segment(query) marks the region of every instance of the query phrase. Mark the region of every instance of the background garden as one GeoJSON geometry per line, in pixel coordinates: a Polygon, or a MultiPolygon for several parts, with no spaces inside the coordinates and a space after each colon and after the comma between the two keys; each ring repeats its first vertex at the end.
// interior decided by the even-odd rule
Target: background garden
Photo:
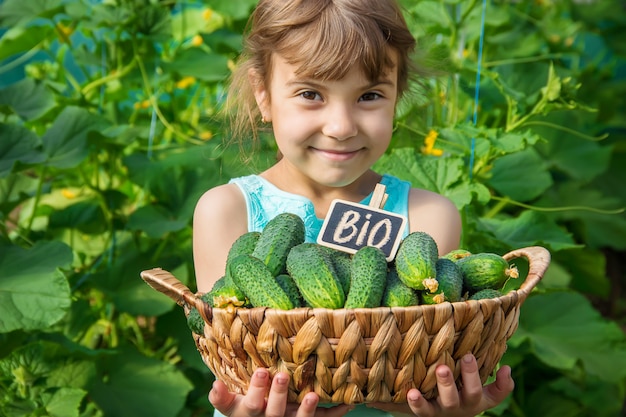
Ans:
{"type": "MultiPolygon", "coordinates": [[[[139,271],[163,266],[192,288],[191,215],[200,193],[235,176],[263,169],[276,156],[272,140],[265,139],[252,159],[242,159],[239,147],[224,145],[228,132],[216,114],[224,98],[223,86],[240,48],[241,34],[254,0],[161,1],[155,0],[0,0],[0,416],[114,417],[184,417],[213,415],[206,397],[213,379],[195,348],[180,307],[141,281],[139,271]]],[[[564,0],[403,0],[407,19],[422,48],[422,61],[436,71],[399,106],[393,147],[375,167],[452,198],[464,217],[463,246],[473,251],[504,252],[537,244],[549,248],[554,259],[540,286],[522,307],[519,326],[502,361],[511,365],[517,389],[503,405],[485,414],[508,416],[623,416],[626,393],[625,293],[626,289],[626,12],[623,1],[564,0]]]]}

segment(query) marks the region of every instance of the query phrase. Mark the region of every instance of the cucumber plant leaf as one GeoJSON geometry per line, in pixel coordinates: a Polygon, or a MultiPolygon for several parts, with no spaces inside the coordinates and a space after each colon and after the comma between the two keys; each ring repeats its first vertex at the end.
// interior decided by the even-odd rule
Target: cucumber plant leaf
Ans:
{"type": "Polygon", "coordinates": [[[463,160],[458,157],[435,157],[423,155],[413,148],[401,148],[399,149],[393,149],[391,153],[383,155],[375,165],[374,169],[380,172],[388,173],[410,182],[413,186],[444,194],[450,188],[463,178],[466,173],[463,160]]]}
{"type": "Polygon", "coordinates": [[[47,165],[57,168],[73,168],[83,161],[88,154],[89,150],[87,144],[87,136],[89,132],[103,128],[105,124],[101,118],[84,109],[72,106],[68,106],[61,112],[50,127],[42,137],[44,151],[47,156],[47,165]]]}
{"type": "Polygon", "coordinates": [[[62,242],[39,241],[31,249],[25,249],[14,245],[1,247],[0,254],[0,268],[3,272],[3,277],[0,281],[0,334],[19,329],[27,330],[46,329],[63,318],[71,304],[70,291],[68,281],[59,268],[66,268],[71,264],[73,256],[70,248],[62,242]]]}
{"type": "Polygon", "coordinates": [[[583,295],[573,292],[551,292],[531,296],[525,302],[521,310],[519,325],[518,329],[509,342],[514,346],[519,346],[523,341],[531,344],[533,353],[546,364],[557,369],[572,370],[580,362],[586,371],[602,380],[616,382],[623,381],[626,376],[626,337],[616,323],[603,319],[598,311],[594,309],[583,295]]]}
{"type": "Polygon", "coordinates": [[[4,124],[0,123],[0,137],[2,137],[2,141],[0,141],[0,178],[5,177],[12,172],[17,162],[24,164],[36,164],[45,161],[45,155],[40,151],[41,141],[37,135],[31,131],[19,125],[4,124]]]}
{"type": "Polygon", "coordinates": [[[560,250],[581,247],[575,243],[571,235],[563,230],[543,214],[535,211],[525,210],[516,218],[483,218],[479,219],[479,223],[487,230],[493,234],[497,240],[507,244],[512,248],[519,248],[536,245],[546,246],[554,250],[560,250]]]}
{"type": "Polygon", "coordinates": [[[156,417],[167,417],[176,416],[183,407],[188,393],[194,388],[190,381],[174,365],[156,358],[147,357],[129,349],[121,349],[117,355],[110,355],[103,357],[98,366],[101,377],[90,390],[90,394],[106,415],[121,417],[151,416],[156,417]]]}
{"type": "Polygon", "coordinates": [[[5,105],[24,120],[33,120],[43,115],[50,110],[56,105],[54,95],[45,87],[43,83],[37,82],[30,78],[26,78],[8,86],[0,91],[0,106],[5,105]]]}
{"type": "Polygon", "coordinates": [[[495,160],[491,171],[491,175],[487,183],[502,195],[509,197],[514,200],[525,202],[532,200],[540,196],[553,185],[552,176],[546,171],[544,162],[537,152],[533,148],[529,148],[523,151],[505,155],[495,160]]]}

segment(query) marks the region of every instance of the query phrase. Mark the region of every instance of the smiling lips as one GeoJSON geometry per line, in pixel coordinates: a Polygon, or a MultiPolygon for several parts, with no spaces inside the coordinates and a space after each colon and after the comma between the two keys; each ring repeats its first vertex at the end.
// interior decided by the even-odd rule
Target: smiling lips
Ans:
{"type": "Polygon", "coordinates": [[[346,151],[326,150],[314,148],[310,148],[321,155],[326,158],[333,161],[346,161],[352,158],[359,153],[360,149],[353,151],[346,151]]]}

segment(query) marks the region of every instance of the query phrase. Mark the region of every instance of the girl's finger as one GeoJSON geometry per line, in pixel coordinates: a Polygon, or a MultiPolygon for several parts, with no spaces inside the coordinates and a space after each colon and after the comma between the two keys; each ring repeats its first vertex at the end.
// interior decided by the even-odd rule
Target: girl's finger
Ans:
{"type": "Polygon", "coordinates": [[[459,408],[460,404],[460,399],[458,390],[452,373],[449,367],[444,365],[439,365],[435,372],[437,381],[438,395],[437,401],[443,410],[450,410],[459,408]]]}
{"type": "Polygon", "coordinates": [[[282,417],[285,413],[288,397],[289,377],[287,373],[279,372],[273,378],[267,401],[265,412],[265,417],[282,417]]]}
{"type": "Polygon", "coordinates": [[[463,384],[461,395],[464,406],[468,407],[476,407],[481,401],[483,393],[483,387],[481,382],[475,357],[472,354],[468,353],[461,359],[461,373],[463,384]]]}
{"type": "Polygon", "coordinates": [[[260,415],[264,412],[266,403],[265,397],[266,397],[270,385],[269,372],[263,368],[259,368],[253,373],[248,391],[241,402],[241,406],[242,406],[246,415],[260,415]]]}

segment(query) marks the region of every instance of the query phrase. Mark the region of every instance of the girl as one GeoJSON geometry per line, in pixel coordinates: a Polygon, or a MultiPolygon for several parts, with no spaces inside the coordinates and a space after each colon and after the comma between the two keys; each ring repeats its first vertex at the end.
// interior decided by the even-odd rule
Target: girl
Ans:
{"type": "MultiPolygon", "coordinates": [[[[425,231],[434,238],[442,255],[458,247],[461,231],[460,216],[455,206],[443,196],[424,190],[411,188],[409,184],[394,177],[374,172],[371,167],[386,150],[391,140],[396,104],[406,90],[414,70],[409,58],[416,44],[394,0],[261,0],[252,15],[243,51],[233,77],[227,103],[232,115],[233,133],[240,138],[251,134],[256,139],[260,122],[271,125],[281,157],[273,166],[260,174],[234,179],[205,193],[198,202],[194,216],[194,257],[198,291],[205,292],[224,274],[227,252],[234,241],[247,231],[260,231],[271,218],[282,212],[297,213],[305,222],[308,242],[315,240],[333,198],[367,203],[376,184],[383,183],[389,196],[384,209],[408,216],[410,231],[425,231]]],[[[438,398],[427,402],[415,388],[408,393],[406,404],[368,404],[349,414],[356,416],[388,416],[390,412],[422,416],[473,416],[501,402],[514,389],[509,367],[501,368],[494,383],[482,388],[474,357],[469,354],[462,360],[463,390],[457,390],[451,371],[445,365],[437,368],[438,398]]],[[[318,395],[309,392],[301,404],[287,404],[288,375],[278,373],[270,382],[267,370],[259,368],[253,376],[248,393],[244,396],[228,392],[224,384],[217,380],[208,396],[218,415],[238,417],[253,416],[342,416],[353,407],[345,405],[317,409],[318,395]]]]}

